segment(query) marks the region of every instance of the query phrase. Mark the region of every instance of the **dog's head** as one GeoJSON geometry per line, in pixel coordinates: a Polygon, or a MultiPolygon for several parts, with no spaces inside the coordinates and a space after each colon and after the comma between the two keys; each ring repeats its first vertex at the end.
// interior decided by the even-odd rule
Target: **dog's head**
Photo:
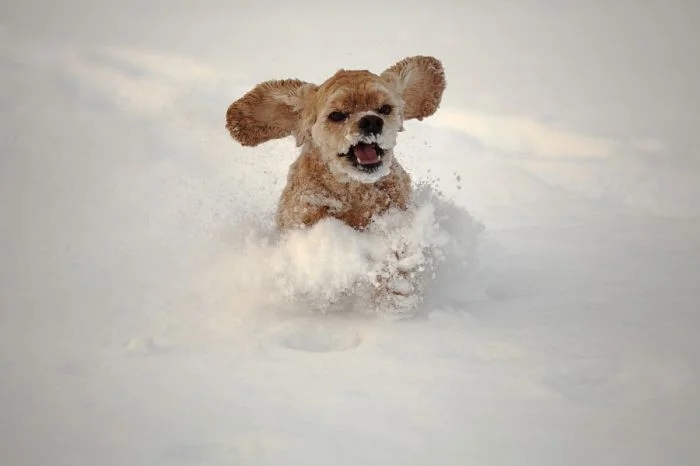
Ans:
{"type": "Polygon", "coordinates": [[[226,126],[234,139],[246,146],[254,146],[269,140],[294,135],[298,146],[306,146],[317,151],[334,174],[340,178],[372,183],[389,173],[398,132],[402,130],[403,120],[420,119],[432,115],[438,108],[445,85],[444,71],[440,62],[433,57],[417,56],[404,59],[378,75],[365,71],[341,70],[319,86],[294,79],[264,82],[258,85],[229,107],[226,116],[226,126]]]}

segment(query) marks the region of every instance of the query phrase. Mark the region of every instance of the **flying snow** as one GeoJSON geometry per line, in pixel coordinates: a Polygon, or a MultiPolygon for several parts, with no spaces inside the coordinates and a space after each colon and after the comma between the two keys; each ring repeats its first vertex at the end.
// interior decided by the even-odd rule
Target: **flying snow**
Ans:
{"type": "Polygon", "coordinates": [[[444,198],[429,184],[420,182],[414,193],[412,205],[407,211],[392,210],[376,218],[365,231],[360,232],[333,218],[327,218],[311,227],[278,234],[268,225],[258,222],[250,226],[227,256],[227,268],[236,292],[244,293],[260,307],[289,309],[290,305],[325,312],[351,311],[388,316],[409,316],[419,313],[426,293],[446,267],[463,269],[463,274],[474,267],[478,234],[482,228],[465,209],[444,198]],[[381,283],[390,281],[393,289],[402,293],[375,298],[381,283]]]}

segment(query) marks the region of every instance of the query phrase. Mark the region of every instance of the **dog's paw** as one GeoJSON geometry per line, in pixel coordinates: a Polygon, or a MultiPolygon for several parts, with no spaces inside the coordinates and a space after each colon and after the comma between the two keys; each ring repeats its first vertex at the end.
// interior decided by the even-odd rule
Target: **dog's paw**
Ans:
{"type": "Polygon", "coordinates": [[[425,262],[423,255],[417,254],[412,254],[410,255],[406,255],[398,259],[395,265],[397,270],[398,271],[403,274],[414,274],[423,270],[423,266],[425,262]]]}
{"type": "Polygon", "coordinates": [[[375,310],[381,315],[398,317],[412,315],[421,301],[419,288],[414,280],[410,276],[403,274],[387,277],[382,277],[375,287],[373,295],[373,302],[375,310]]]}

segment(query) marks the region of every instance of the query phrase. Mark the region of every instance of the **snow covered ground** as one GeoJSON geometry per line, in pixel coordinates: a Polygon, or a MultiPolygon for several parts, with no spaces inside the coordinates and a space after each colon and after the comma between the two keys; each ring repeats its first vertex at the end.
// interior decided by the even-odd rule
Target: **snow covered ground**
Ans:
{"type": "Polygon", "coordinates": [[[688,465],[700,463],[700,181],[699,6],[690,2],[570,1],[403,2],[401,8],[369,2],[276,4],[235,1],[29,2],[3,4],[0,25],[0,462],[6,466],[111,465],[688,465]],[[407,236],[447,239],[447,254],[416,318],[394,321],[359,312],[316,314],[312,305],[287,300],[283,285],[321,294],[367,266],[359,260],[372,244],[337,225],[322,225],[281,244],[270,234],[271,215],[295,151],[289,139],[252,149],[236,146],[223,128],[226,106],[260,80],[293,77],[319,82],[340,67],[382,70],[404,56],[427,53],[443,60],[449,81],[441,110],[429,120],[408,123],[399,139],[398,156],[415,179],[431,187],[421,195],[425,214],[407,236]]]}

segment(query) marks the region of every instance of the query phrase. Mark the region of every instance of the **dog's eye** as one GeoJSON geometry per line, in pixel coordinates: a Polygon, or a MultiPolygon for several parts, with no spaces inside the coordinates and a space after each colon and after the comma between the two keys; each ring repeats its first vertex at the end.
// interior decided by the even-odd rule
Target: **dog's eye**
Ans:
{"type": "Polygon", "coordinates": [[[377,112],[383,115],[388,115],[393,111],[392,106],[391,106],[387,104],[383,104],[377,111],[377,112]]]}
{"type": "Polygon", "coordinates": [[[341,122],[347,119],[348,115],[344,112],[334,111],[335,112],[331,112],[328,116],[328,119],[335,122],[341,122]]]}

